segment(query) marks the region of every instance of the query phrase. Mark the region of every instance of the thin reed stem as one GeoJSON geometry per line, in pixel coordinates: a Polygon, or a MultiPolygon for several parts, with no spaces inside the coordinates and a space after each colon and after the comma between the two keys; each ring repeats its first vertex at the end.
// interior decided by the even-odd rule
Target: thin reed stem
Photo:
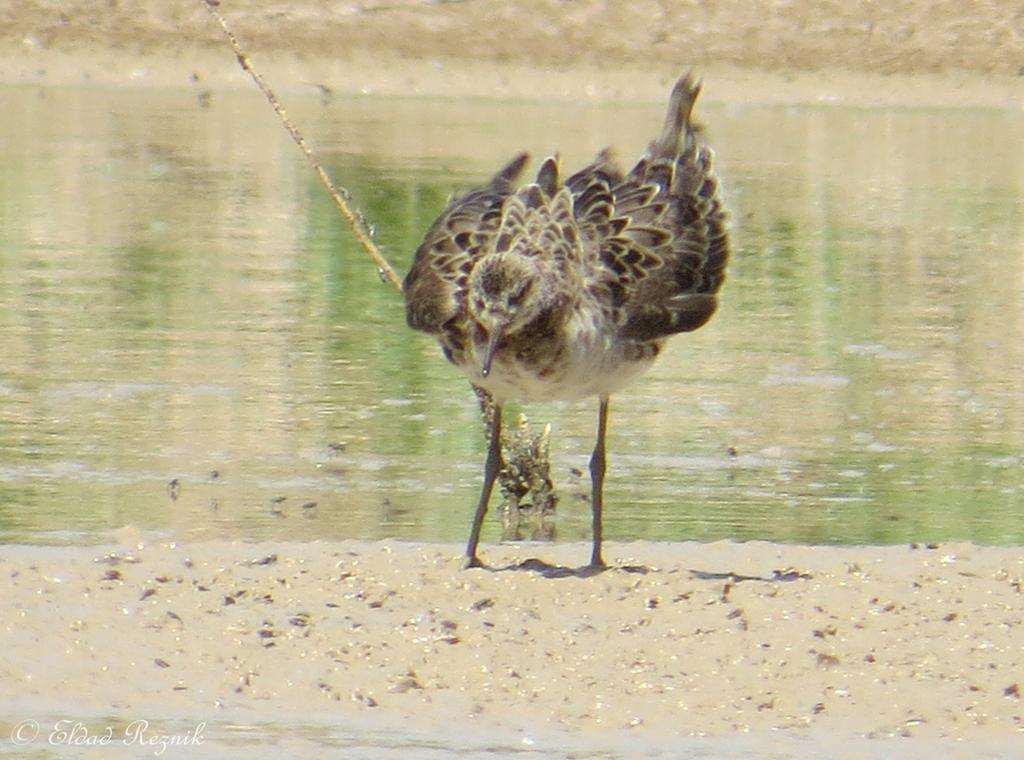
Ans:
{"type": "Polygon", "coordinates": [[[205,6],[221,27],[236,56],[241,67],[249,74],[268,101],[330,195],[335,205],[347,222],[359,243],[376,265],[380,277],[401,292],[402,288],[401,280],[372,239],[369,227],[361,213],[349,206],[350,192],[343,187],[339,188],[331,180],[295,125],[291,121],[276,95],[256,69],[223,16],[218,10],[219,0],[203,0],[205,6]]]}

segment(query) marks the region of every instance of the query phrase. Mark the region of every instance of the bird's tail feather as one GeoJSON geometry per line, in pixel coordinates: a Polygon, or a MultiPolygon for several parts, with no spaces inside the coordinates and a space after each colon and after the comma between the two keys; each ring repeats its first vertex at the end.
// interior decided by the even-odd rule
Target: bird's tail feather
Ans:
{"type": "Polygon", "coordinates": [[[674,157],[683,152],[691,141],[694,128],[691,122],[691,115],[694,104],[701,91],[702,80],[690,71],[676,82],[671,94],[663,128],[658,138],[649,146],[648,153],[650,158],[674,157]]]}

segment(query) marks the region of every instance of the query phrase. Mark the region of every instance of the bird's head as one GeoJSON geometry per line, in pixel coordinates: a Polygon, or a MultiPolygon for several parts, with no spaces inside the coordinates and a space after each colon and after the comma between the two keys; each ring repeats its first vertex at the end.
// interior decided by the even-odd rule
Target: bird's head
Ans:
{"type": "Polygon", "coordinates": [[[480,373],[485,377],[489,374],[494,357],[501,348],[504,340],[539,316],[544,307],[543,275],[532,258],[517,253],[503,252],[484,257],[471,272],[468,285],[468,310],[470,315],[486,336],[486,346],[480,373]]]}

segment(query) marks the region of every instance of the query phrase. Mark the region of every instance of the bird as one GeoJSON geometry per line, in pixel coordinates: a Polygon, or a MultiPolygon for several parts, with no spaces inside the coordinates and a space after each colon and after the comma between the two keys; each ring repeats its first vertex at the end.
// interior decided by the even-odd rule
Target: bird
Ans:
{"type": "Polygon", "coordinates": [[[603,496],[610,397],[650,368],[671,335],[700,329],[715,313],[729,255],[728,213],[703,128],[691,118],[703,82],[690,71],[679,78],[671,90],[664,126],[633,167],[624,174],[607,148],[582,169],[563,179],[558,154],[543,160],[534,180],[518,184],[530,156],[518,153],[483,186],[454,197],[425,234],[403,284],[408,326],[435,337],[446,359],[464,372],[472,386],[493,398],[482,487],[466,549],[466,567],[483,567],[477,549],[494,482],[504,466],[500,443],[503,406],[509,401],[598,399],[596,442],[590,458],[592,540],[589,568],[603,570],[603,496]]]}

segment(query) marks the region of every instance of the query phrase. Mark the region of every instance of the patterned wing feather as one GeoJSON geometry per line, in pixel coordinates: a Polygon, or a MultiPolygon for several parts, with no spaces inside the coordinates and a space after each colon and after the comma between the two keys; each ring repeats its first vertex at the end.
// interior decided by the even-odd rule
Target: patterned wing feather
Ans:
{"type": "Polygon", "coordinates": [[[678,81],[672,93],[663,131],[625,178],[606,169],[602,157],[567,182],[575,192],[577,216],[581,218],[581,232],[597,241],[598,279],[614,309],[621,337],[639,341],[656,340],[675,333],[697,329],[714,314],[728,256],[726,213],[719,197],[719,185],[712,166],[713,154],[689,117],[701,83],[689,74],[678,81]]]}
{"type": "Polygon", "coordinates": [[[560,185],[558,159],[553,157],[545,160],[534,183],[525,185],[506,199],[493,249],[496,254],[508,251],[527,257],[541,256],[563,271],[579,262],[579,233],[575,217],[573,197],[570,191],[560,185]]]}
{"type": "Polygon", "coordinates": [[[528,158],[524,153],[515,157],[493,177],[487,185],[453,200],[426,234],[414,257],[413,264],[403,284],[407,307],[407,322],[412,328],[435,334],[443,333],[450,321],[460,315],[469,273],[477,259],[493,248],[493,240],[502,224],[502,209],[511,194],[528,158]]]}

